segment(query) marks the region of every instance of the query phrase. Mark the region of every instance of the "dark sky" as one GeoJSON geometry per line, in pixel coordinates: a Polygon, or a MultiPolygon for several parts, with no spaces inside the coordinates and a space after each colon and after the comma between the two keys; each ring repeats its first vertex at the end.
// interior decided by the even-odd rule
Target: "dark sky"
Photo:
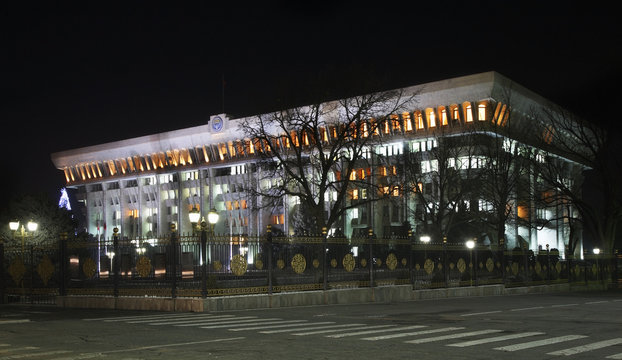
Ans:
{"type": "Polygon", "coordinates": [[[54,169],[49,156],[52,152],[203,124],[212,115],[224,111],[239,117],[306,103],[322,98],[326,100],[372,91],[399,87],[491,70],[495,70],[538,93],[587,117],[599,117],[612,110],[620,96],[621,66],[620,21],[611,1],[600,6],[597,2],[516,1],[418,2],[379,1],[365,7],[361,2],[316,2],[304,5],[294,1],[264,2],[257,4],[207,5],[214,2],[169,2],[169,7],[151,1],[13,2],[1,4],[2,101],[1,105],[3,178],[12,193],[44,191],[54,195],[63,183],[62,173],[54,169]],[[222,78],[225,82],[223,103],[222,78]]]}

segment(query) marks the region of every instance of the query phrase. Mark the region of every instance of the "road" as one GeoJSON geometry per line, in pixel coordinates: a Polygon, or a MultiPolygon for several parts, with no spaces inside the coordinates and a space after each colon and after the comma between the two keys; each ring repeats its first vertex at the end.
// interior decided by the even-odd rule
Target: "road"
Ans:
{"type": "Polygon", "coordinates": [[[371,304],[332,306],[321,306],[211,313],[171,313],[130,311],[62,309],[51,307],[0,306],[0,360],[17,359],[49,360],[54,359],[243,359],[336,359],[343,358],[366,359],[588,359],[622,359],[622,291],[594,293],[541,294],[495,297],[460,298],[389,304],[371,304]]]}

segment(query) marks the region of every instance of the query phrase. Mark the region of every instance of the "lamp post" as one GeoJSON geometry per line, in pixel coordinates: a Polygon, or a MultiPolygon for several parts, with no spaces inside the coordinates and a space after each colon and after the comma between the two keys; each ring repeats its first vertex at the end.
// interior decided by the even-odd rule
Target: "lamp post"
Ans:
{"type": "Polygon", "coordinates": [[[23,224],[22,224],[20,228],[20,222],[18,221],[9,222],[9,227],[15,234],[19,229],[19,234],[21,238],[22,261],[23,263],[24,251],[24,244],[25,238],[35,232],[38,228],[38,224],[32,220],[27,223],[27,227],[28,231],[26,231],[23,224]]]}
{"type": "Polygon", "coordinates": [[[424,245],[424,256],[423,263],[425,266],[425,262],[427,259],[427,245],[431,240],[430,236],[426,235],[422,235],[424,236],[420,236],[420,240],[424,245]]]}
{"type": "Polygon", "coordinates": [[[413,254],[413,250],[414,246],[413,242],[413,234],[412,229],[408,229],[409,249],[409,253],[410,257],[409,262],[409,271],[412,288],[414,291],[415,289],[415,281],[413,269],[414,269],[413,264],[414,259],[413,254]]]}
{"type": "Polygon", "coordinates": [[[208,219],[207,223],[203,217],[201,224],[201,242],[203,262],[202,267],[202,295],[204,298],[207,297],[207,272],[208,266],[207,243],[207,230],[209,225],[209,230],[212,237],[214,236],[214,228],[219,219],[219,215],[215,208],[212,208],[208,214],[208,219]]]}
{"type": "Polygon", "coordinates": [[[599,266],[599,259],[600,249],[598,248],[594,248],[593,251],[594,256],[595,254],[596,262],[596,277],[597,283],[599,280],[600,269],[599,266]]]}
{"type": "Polygon", "coordinates": [[[470,285],[473,286],[473,267],[474,269],[473,259],[472,252],[473,254],[473,249],[475,246],[475,241],[473,240],[468,240],[465,245],[469,249],[470,257],[470,266],[469,264],[470,270],[470,285]]]}

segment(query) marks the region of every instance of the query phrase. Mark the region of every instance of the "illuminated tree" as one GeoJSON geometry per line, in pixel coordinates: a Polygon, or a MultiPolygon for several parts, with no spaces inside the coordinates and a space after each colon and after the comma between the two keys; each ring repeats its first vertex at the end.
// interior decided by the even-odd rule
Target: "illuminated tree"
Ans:
{"type": "MultiPolygon", "coordinates": [[[[296,201],[312,221],[307,221],[313,228],[308,229],[309,233],[319,234],[323,227],[330,228],[354,205],[350,201],[353,188],[360,187],[376,187],[375,182],[369,181],[370,173],[365,169],[372,169],[379,157],[375,156],[376,147],[383,142],[384,127],[390,126],[391,115],[400,113],[412,105],[414,95],[404,96],[403,91],[388,91],[353,97],[342,100],[288,109],[244,119],[240,128],[260,160],[255,171],[257,183],[246,190],[258,199],[257,207],[273,208],[282,206],[285,198],[296,201]]],[[[370,195],[366,201],[374,201],[378,198],[371,194],[377,192],[370,188],[370,195]]]]}

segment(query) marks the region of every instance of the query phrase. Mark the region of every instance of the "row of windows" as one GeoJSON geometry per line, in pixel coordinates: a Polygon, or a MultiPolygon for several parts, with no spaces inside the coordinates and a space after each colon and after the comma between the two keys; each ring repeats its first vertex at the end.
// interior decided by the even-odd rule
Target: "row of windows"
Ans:
{"type": "MultiPolygon", "coordinates": [[[[465,102],[461,105],[439,106],[435,108],[427,108],[423,111],[405,112],[400,115],[393,115],[388,119],[379,124],[373,119],[361,123],[359,129],[348,129],[332,126],[319,128],[319,134],[292,131],[288,134],[274,137],[270,141],[254,139],[238,140],[215,144],[198,146],[193,149],[175,149],[150,154],[133,156],[100,162],[81,163],[64,169],[65,176],[67,183],[97,179],[107,176],[123,175],[180,166],[231,160],[242,157],[254,156],[258,152],[270,152],[273,148],[283,149],[311,145],[316,141],[328,142],[340,136],[366,136],[385,134],[403,134],[415,131],[435,128],[439,126],[446,126],[453,122],[471,123],[476,120],[481,121],[491,120],[503,126],[509,115],[507,105],[498,102],[491,117],[489,113],[489,102],[483,101],[476,104],[465,102]]],[[[402,154],[402,144],[380,146],[377,153],[387,156],[402,154]]],[[[245,167],[230,170],[232,175],[245,173],[245,167]]],[[[414,151],[423,151],[422,144],[428,151],[433,145],[420,143],[420,148],[413,148],[414,151]]],[[[185,180],[198,179],[198,174],[190,174],[185,180]]]]}

